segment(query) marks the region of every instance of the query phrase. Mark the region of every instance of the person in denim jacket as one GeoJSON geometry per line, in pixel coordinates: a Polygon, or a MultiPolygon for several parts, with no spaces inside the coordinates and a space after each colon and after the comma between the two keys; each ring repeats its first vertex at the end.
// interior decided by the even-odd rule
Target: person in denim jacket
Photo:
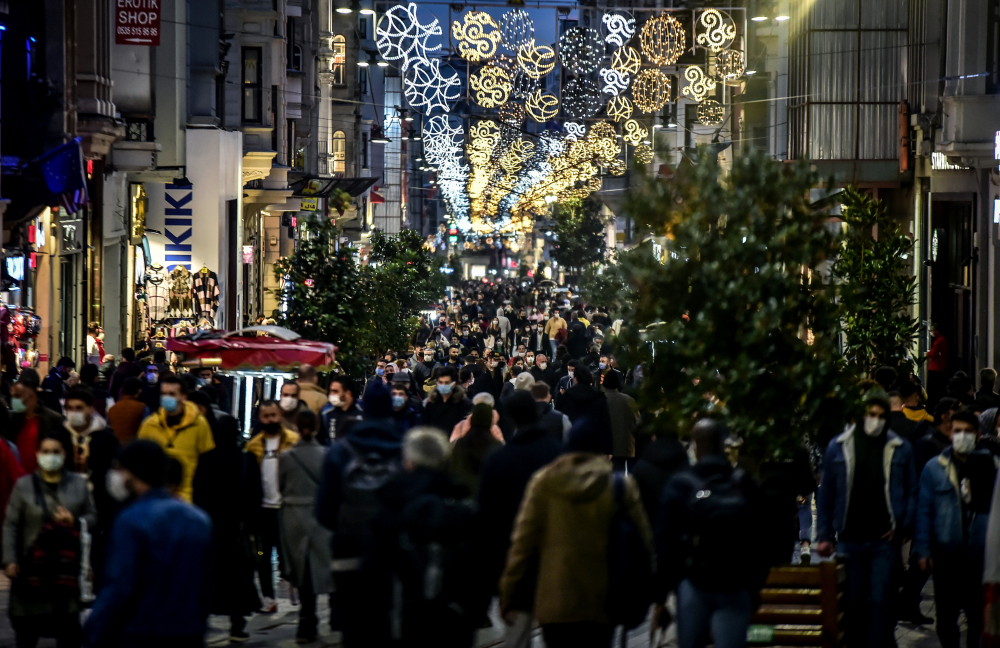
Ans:
{"type": "Polygon", "coordinates": [[[997,459],[986,449],[977,447],[979,436],[979,419],[971,412],[959,411],[952,416],[952,445],[927,463],[921,475],[913,552],[922,570],[933,572],[937,618],[936,630],[943,648],[958,648],[960,637],[957,620],[960,609],[965,611],[968,624],[968,647],[978,646],[983,624],[983,602],[982,583],[987,526],[997,470],[997,459]]]}
{"type": "Polygon", "coordinates": [[[825,453],[817,504],[817,552],[823,556],[832,555],[835,540],[838,553],[846,559],[849,582],[849,635],[847,646],[880,648],[891,643],[896,620],[895,603],[900,545],[910,535],[916,506],[916,476],[911,445],[887,428],[890,405],[885,394],[875,393],[865,397],[865,419],[859,424],[852,424],[830,443],[825,453]]]}

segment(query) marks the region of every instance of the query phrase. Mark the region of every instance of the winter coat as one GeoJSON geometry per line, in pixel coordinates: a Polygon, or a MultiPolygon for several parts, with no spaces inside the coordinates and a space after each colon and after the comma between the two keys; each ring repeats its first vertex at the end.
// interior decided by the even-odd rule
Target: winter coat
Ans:
{"type": "Polygon", "coordinates": [[[136,437],[143,420],[151,413],[145,404],[132,395],[123,395],[119,401],[108,410],[108,424],[121,444],[133,441],[136,437]]]}
{"type": "Polygon", "coordinates": [[[557,314],[547,321],[544,328],[544,332],[550,339],[554,339],[559,330],[567,327],[567,321],[557,314]]]}
{"type": "Polygon", "coordinates": [[[492,433],[487,438],[478,440],[468,436],[468,429],[463,435],[453,442],[453,447],[448,462],[448,471],[455,480],[467,488],[473,497],[477,497],[483,466],[487,458],[503,445],[502,434],[498,440],[499,428],[494,425],[492,433]]]}
{"type": "Polygon", "coordinates": [[[557,397],[555,401],[555,407],[569,418],[574,425],[582,418],[589,418],[598,429],[607,434],[607,445],[610,451],[612,447],[611,425],[610,412],[606,395],[598,391],[594,386],[578,384],[571,387],[563,394],[557,397]]]}
{"type": "MultiPolygon", "coordinates": [[[[20,453],[20,461],[25,473],[33,472],[37,467],[36,451],[37,447],[36,440],[21,439],[21,434],[24,428],[26,419],[25,415],[20,413],[12,413],[9,419],[7,429],[3,431],[4,436],[17,447],[20,453]]],[[[61,439],[66,450],[67,457],[71,456],[72,446],[63,428],[63,418],[59,413],[44,406],[39,399],[36,412],[38,439],[45,433],[53,433],[61,439]]]]}
{"type": "Polygon", "coordinates": [[[936,428],[931,428],[931,431],[919,439],[914,446],[914,458],[916,469],[918,476],[929,461],[951,446],[951,439],[936,428]]]}
{"type": "Polygon", "coordinates": [[[635,439],[633,433],[635,427],[639,419],[639,412],[637,404],[633,398],[616,390],[608,390],[604,392],[608,407],[613,445],[613,456],[620,457],[635,457],[635,439]]]}
{"type": "Polygon", "coordinates": [[[260,602],[254,580],[257,557],[247,553],[251,549],[250,536],[259,533],[259,514],[263,496],[261,474],[256,457],[236,447],[235,436],[225,437],[226,442],[201,456],[193,484],[193,503],[212,518],[212,592],[211,613],[223,615],[248,615],[260,609],[260,602]]]}
{"type": "MultiPolygon", "coordinates": [[[[259,465],[262,463],[265,452],[265,434],[261,432],[252,437],[247,443],[245,447],[245,451],[255,456],[259,465]]],[[[300,439],[299,434],[285,427],[282,427],[278,449],[278,454],[280,455],[290,450],[300,439]]]]}
{"type": "Polygon", "coordinates": [[[318,415],[328,403],[328,394],[324,389],[313,383],[299,382],[300,390],[299,398],[314,412],[318,415]]]}
{"type": "Polygon", "coordinates": [[[313,440],[301,440],[293,447],[279,456],[278,478],[282,501],[280,516],[281,542],[285,559],[286,577],[296,587],[303,586],[307,567],[313,592],[320,594],[334,591],[332,573],[330,569],[332,533],[318,523],[313,514],[317,490],[322,480],[323,466],[327,449],[313,440]]]}
{"type": "Polygon", "coordinates": [[[634,465],[631,471],[639,486],[644,508],[650,521],[656,521],[661,500],[667,483],[676,472],[689,467],[688,455],[682,444],[674,437],[666,436],[655,440],[646,447],[638,461],[634,465]]]}
{"type": "Polygon", "coordinates": [[[89,428],[83,433],[78,433],[66,423],[65,427],[73,444],[74,452],[66,456],[65,469],[82,474],[88,479],[98,515],[95,527],[103,531],[109,527],[117,506],[115,500],[108,494],[106,486],[106,477],[118,453],[120,445],[118,440],[107,426],[104,419],[94,412],[89,428]],[[73,458],[86,457],[81,466],[77,465],[73,458]]]}
{"type": "Polygon", "coordinates": [[[0,441],[0,527],[2,527],[3,522],[9,500],[17,481],[25,474],[23,469],[14,452],[6,442],[0,441]]]}
{"type": "Polygon", "coordinates": [[[329,403],[323,408],[321,416],[321,428],[316,440],[322,445],[327,446],[340,437],[349,435],[352,427],[362,420],[362,410],[355,401],[345,410],[340,407],[334,407],[329,403]]]}
{"type": "Polygon", "coordinates": [[[553,438],[562,443],[565,439],[572,425],[567,417],[561,412],[553,408],[551,403],[547,402],[536,402],[536,407],[539,417],[534,425],[544,428],[547,433],[553,438]]]}
{"type": "Polygon", "coordinates": [[[464,388],[456,384],[446,402],[436,388],[430,394],[424,405],[422,424],[438,428],[443,431],[450,431],[472,412],[472,403],[466,396],[464,388]]]}
{"type": "Polygon", "coordinates": [[[113,398],[118,398],[122,387],[126,378],[131,377],[138,377],[141,372],[141,368],[138,362],[123,360],[117,367],[111,376],[109,384],[109,391],[113,398]]]}
{"type": "MultiPolygon", "coordinates": [[[[835,533],[842,532],[846,522],[855,466],[853,434],[864,434],[852,424],[846,431],[831,441],[824,455],[822,476],[817,498],[817,541],[833,541],[835,533]]],[[[892,528],[897,537],[908,535],[912,528],[915,516],[917,493],[916,475],[911,446],[890,430],[885,444],[883,464],[886,488],[884,494],[892,528]]]]}
{"type": "MultiPolygon", "coordinates": [[[[459,439],[465,436],[471,427],[471,414],[452,428],[451,435],[449,441],[454,444],[459,439]]],[[[498,410],[494,409],[492,413],[492,423],[490,431],[493,438],[502,444],[504,441],[504,437],[498,425],[500,417],[498,410]]]]}
{"type": "Polygon", "coordinates": [[[511,324],[509,319],[504,314],[504,310],[501,308],[496,308],[496,317],[500,331],[501,339],[505,340],[509,337],[511,330],[511,324]]]}
{"type": "Polygon", "coordinates": [[[568,327],[568,337],[565,343],[572,358],[580,358],[586,354],[588,345],[586,325],[578,319],[571,322],[568,327]]]}
{"type": "Polygon", "coordinates": [[[200,641],[204,636],[209,609],[212,572],[210,566],[212,543],[211,521],[205,512],[173,497],[164,489],[154,489],[133,502],[118,515],[113,526],[109,546],[109,559],[104,583],[85,628],[85,646],[125,646],[170,645],[171,640],[200,641]]]}
{"type": "MultiPolygon", "coordinates": [[[[535,474],[530,481],[516,522],[506,566],[500,582],[500,605],[503,610],[510,609],[515,591],[534,556],[538,557],[539,567],[535,598],[534,615],[540,625],[560,623],[608,623],[609,563],[608,553],[612,518],[618,509],[613,492],[612,465],[605,457],[588,453],[570,453],[561,457],[535,474]]],[[[651,553],[653,538],[636,483],[631,477],[627,477],[623,506],[638,528],[651,553]]]]}
{"type": "Polygon", "coordinates": [[[944,553],[966,553],[981,556],[985,548],[989,510],[999,462],[986,449],[977,449],[965,459],[974,500],[963,506],[961,488],[952,448],[948,448],[925,466],[920,478],[913,551],[918,558],[927,558],[944,553]],[[970,517],[967,533],[963,514],[970,517]]]}
{"type": "Polygon", "coordinates": [[[177,459],[183,465],[183,477],[179,493],[183,500],[190,502],[192,497],[192,481],[200,456],[215,447],[214,440],[210,426],[195,404],[184,401],[182,417],[174,427],[167,422],[167,412],[161,408],[145,420],[139,430],[138,438],[153,440],[163,447],[168,455],[177,459]]]}
{"type": "Polygon", "coordinates": [[[297,417],[301,412],[310,411],[309,406],[304,402],[300,400],[296,408],[289,412],[281,410],[282,419],[281,422],[284,427],[294,432],[298,432],[297,423],[297,417]]]}

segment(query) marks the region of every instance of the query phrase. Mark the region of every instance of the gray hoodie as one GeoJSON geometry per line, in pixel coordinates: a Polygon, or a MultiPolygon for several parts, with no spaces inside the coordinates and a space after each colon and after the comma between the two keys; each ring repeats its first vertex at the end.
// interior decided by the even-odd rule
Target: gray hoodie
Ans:
{"type": "Polygon", "coordinates": [[[496,318],[497,318],[502,337],[506,340],[509,336],[510,332],[510,323],[509,319],[505,317],[503,308],[497,308],[496,318]]]}

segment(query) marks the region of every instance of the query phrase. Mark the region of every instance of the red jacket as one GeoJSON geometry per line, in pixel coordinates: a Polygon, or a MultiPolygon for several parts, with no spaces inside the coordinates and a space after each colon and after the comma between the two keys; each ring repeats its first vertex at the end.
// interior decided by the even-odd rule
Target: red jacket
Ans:
{"type": "Polygon", "coordinates": [[[944,335],[939,333],[933,340],[931,347],[927,354],[928,360],[928,370],[942,372],[946,371],[948,362],[948,344],[944,335]]]}
{"type": "Polygon", "coordinates": [[[0,528],[2,525],[7,507],[8,502],[15,484],[25,473],[20,463],[14,453],[5,441],[0,440],[0,528]]]}

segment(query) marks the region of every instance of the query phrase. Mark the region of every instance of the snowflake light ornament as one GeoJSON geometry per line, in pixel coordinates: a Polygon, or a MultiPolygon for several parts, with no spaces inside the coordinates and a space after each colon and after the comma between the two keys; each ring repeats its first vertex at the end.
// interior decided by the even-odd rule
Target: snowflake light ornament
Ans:
{"type": "Polygon", "coordinates": [[[452,25],[452,34],[457,42],[457,49],[459,54],[463,59],[475,63],[485,61],[493,57],[497,50],[502,38],[498,26],[492,16],[485,12],[479,11],[470,11],[463,16],[462,22],[454,21],[452,25]]]}
{"type": "Polygon", "coordinates": [[[603,15],[602,21],[607,31],[604,41],[621,47],[635,34],[635,20],[632,16],[618,13],[607,13],[603,15]]]}
{"type": "Polygon", "coordinates": [[[504,14],[501,18],[501,25],[500,29],[503,41],[507,48],[514,52],[518,52],[522,46],[531,44],[533,40],[534,30],[533,22],[526,11],[519,9],[514,9],[504,14]]]}
{"type": "Polygon", "coordinates": [[[648,136],[648,130],[635,120],[629,119],[624,125],[624,133],[623,138],[625,142],[633,146],[639,146],[648,136]]]}
{"type": "Polygon", "coordinates": [[[474,91],[476,103],[485,108],[494,108],[504,105],[509,98],[512,89],[512,85],[508,73],[503,69],[495,65],[488,65],[469,76],[469,87],[474,91]]]}
{"type": "Polygon", "coordinates": [[[461,82],[456,72],[446,76],[440,72],[440,59],[436,58],[425,60],[417,60],[404,75],[404,93],[410,106],[420,111],[429,113],[437,107],[446,112],[451,111],[448,102],[457,101],[461,94],[461,82]],[[420,109],[426,106],[426,111],[420,109]]]}
{"type": "Polygon", "coordinates": [[[428,41],[433,37],[440,37],[443,32],[438,20],[434,19],[426,25],[421,24],[416,14],[417,7],[415,3],[393,6],[382,16],[376,27],[377,47],[382,57],[390,61],[403,60],[399,68],[404,72],[417,60],[426,60],[428,52],[439,50],[442,43],[429,44],[428,41]]]}
{"type": "Polygon", "coordinates": [[[616,122],[629,119],[631,117],[633,110],[632,102],[627,98],[623,96],[615,96],[608,102],[606,110],[608,116],[616,122]]]}
{"type": "Polygon", "coordinates": [[[597,30],[591,28],[575,26],[566,30],[559,39],[560,55],[564,68],[568,71],[575,74],[586,74],[597,69],[605,52],[604,44],[597,30]]]}
{"type": "Polygon", "coordinates": [[[604,86],[602,92],[609,95],[616,96],[627,89],[629,82],[629,77],[628,73],[623,73],[611,68],[604,68],[599,72],[604,82],[604,86]]]}
{"type": "Polygon", "coordinates": [[[658,69],[644,69],[638,76],[633,84],[632,93],[636,107],[643,112],[650,113],[660,109],[670,98],[672,84],[670,78],[658,69]]]}
{"type": "Polygon", "coordinates": [[[673,65],[685,50],[686,36],[683,28],[679,21],[666,13],[652,18],[645,23],[640,33],[640,42],[643,54],[652,62],[657,65],[673,65]]]}
{"type": "Polygon", "coordinates": [[[438,114],[424,120],[423,134],[423,141],[424,157],[432,164],[439,165],[443,160],[457,155],[461,150],[461,143],[463,139],[463,129],[460,121],[456,118],[454,123],[449,115],[438,114]]]}
{"type": "Polygon", "coordinates": [[[540,81],[529,76],[519,66],[515,65],[513,72],[511,72],[512,95],[518,99],[525,100],[532,95],[535,91],[539,89],[540,81]]]}
{"type": "Polygon", "coordinates": [[[531,119],[539,123],[543,123],[553,118],[558,114],[559,108],[559,100],[553,93],[539,89],[529,96],[525,103],[526,112],[531,119]]]}
{"type": "Polygon", "coordinates": [[[518,49],[517,58],[518,62],[527,75],[538,80],[553,70],[556,64],[556,54],[552,47],[544,43],[532,40],[531,44],[526,44],[518,49]]]}
{"type": "Polygon", "coordinates": [[[577,77],[571,80],[564,86],[562,96],[565,115],[571,120],[583,119],[594,116],[600,107],[600,91],[594,82],[586,78],[577,77]]]}

